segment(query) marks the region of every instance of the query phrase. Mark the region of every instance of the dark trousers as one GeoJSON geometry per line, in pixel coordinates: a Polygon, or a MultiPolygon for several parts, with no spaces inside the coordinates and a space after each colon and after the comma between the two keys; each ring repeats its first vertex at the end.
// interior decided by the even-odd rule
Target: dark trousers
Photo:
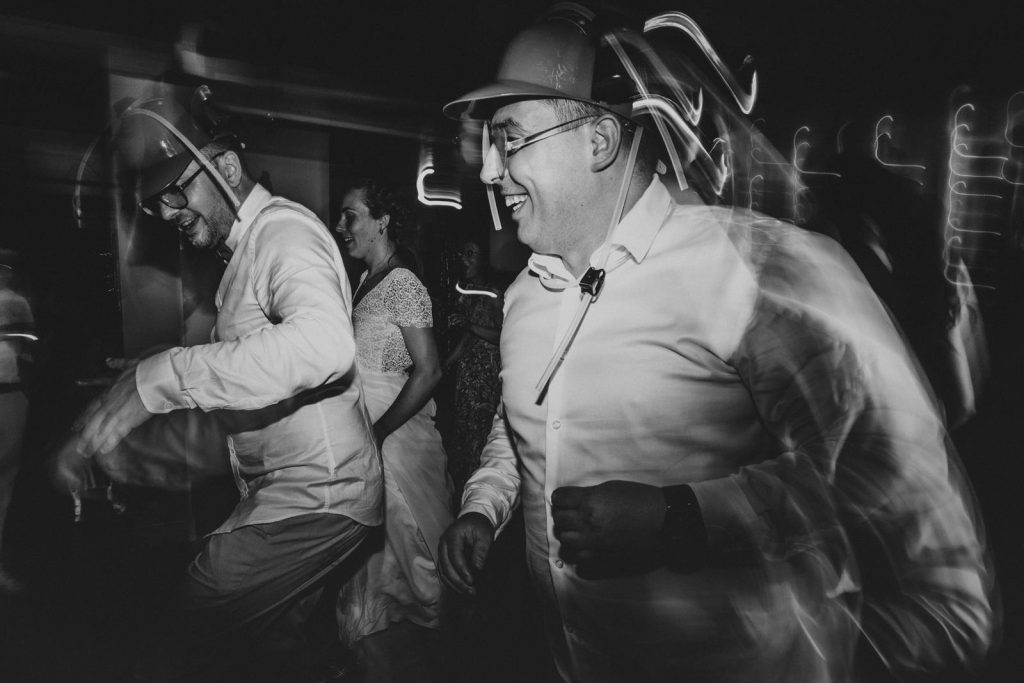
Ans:
{"type": "Polygon", "coordinates": [[[309,514],[273,523],[245,526],[228,533],[212,535],[188,569],[185,582],[173,597],[167,613],[167,628],[157,628],[158,637],[147,648],[137,669],[137,680],[158,681],[232,681],[299,682],[307,679],[313,663],[305,627],[332,572],[345,570],[342,565],[364,539],[369,528],[345,516],[329,514],[309,514]]]}

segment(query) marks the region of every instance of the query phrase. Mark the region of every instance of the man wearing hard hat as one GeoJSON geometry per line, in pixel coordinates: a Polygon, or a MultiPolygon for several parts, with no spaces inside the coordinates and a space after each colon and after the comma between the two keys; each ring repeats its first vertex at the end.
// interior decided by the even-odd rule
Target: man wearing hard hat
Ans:
{"type": "Polygon", "coordinates": [[[706,205],[691,191],[669,192],[656,131],[673,123],[633,115],[647,84],[637,81],[640,69],[609,70],[608,48],[640,42],[624,32],[616,42],[593,31],[592,16],[565,10],[518,34],[506,51],[496,81],[445,106],[448,116],[485,121],[482,178],[534,255],[507,293],[501,343],[502,402],[479,467],[463,490],[461,513],[439,543],[440,571],[451,589],[472,596],[492,542],[517,504],[523,505],[529,569],[540,597],[555,664],[566,681],[841,681],[860,676],[855,659],[913,673],[935,670],[983,653],[992,633],[991,583],[975,517],[948,457],[941,420],[888,316],[844,252],[832,241],[750,212],[706,205]]]}
{"type": "Polygon", "coordinates": [[[275,195],[249,177],[238,137],[223,130],[208,132],[160,99],[133,105],[122,114],[122,147],[141,161],[140,206],[146,212],[174,225],[194,246],[218,250],[227,264],[216,295],[218,313],[211,343],[156,353],[126,371],[80,418],[79,452],[86,457],[112,450],[134,428],[156,414],[182,409],[217,410],[226,427],[229,455],[241,499],[228,519],[212,534],[189,567],[184,585],[174,605],[184,618],[175,639],[162,644],[165,656],[156,658],[145,673],[159,679],[232,680],[250,665],[268,680],[304,680],[311,664],[302,629],[315,604],[318,584],[358,546],[370,527],[381,524],[382,487],[381,466],[355,376],[350,284],[337,246],[325,226],[305,207],[275,195]]]}

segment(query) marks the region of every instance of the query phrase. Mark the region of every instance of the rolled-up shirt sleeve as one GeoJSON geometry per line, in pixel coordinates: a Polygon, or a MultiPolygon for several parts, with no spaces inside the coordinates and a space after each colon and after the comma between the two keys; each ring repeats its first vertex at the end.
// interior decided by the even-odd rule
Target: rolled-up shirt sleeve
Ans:
{"type": "Polygon", "coordinates": [[[481,454],[480,466],[470,477],[463,491],[460,516],[473,512],[484,515],[499,533],[507,522],[518,500],[521,482],[515,453],[504,412],[503,404],[499,404],[488,439],[481,454]]]}
{"type": "MultiPolygon", "coordinates": [[[[252,226],[253,233],[240,246],[249,251],[243,261],[248,272],[234,275],[247,278],[256,305],[229,328],[218,327],[220,341],[197,346],[173,348],[140,362],[137,371],[137,388],[148,411],[158,413],[183,408],[252,410],[262,408],[345,376],[353,366],[355,348],[343,268],[325,229],[292,211],[277,211],[252,226]]],[[[239,319],[239,311],[232,311],[231,320],[239,319]]]]}

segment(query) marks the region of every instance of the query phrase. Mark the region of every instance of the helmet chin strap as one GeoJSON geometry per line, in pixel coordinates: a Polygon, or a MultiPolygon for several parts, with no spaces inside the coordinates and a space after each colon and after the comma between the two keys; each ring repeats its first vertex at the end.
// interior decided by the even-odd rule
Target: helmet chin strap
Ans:
{"type": "MultiPolygon", "coordinates": [[[[543,402],[554,375],[561,366],[576,336],[590,305],[596,301],[602,291],[606,274],[619,266],[629,258],[628,253],[614,252],[616,258],[612,259],[613,252],[609,249],[605,255],[603,267],[599,269],[591,266],[580,279],[581,299],[573,318],[565,334],[553,354],[545,370],[535,387],[538,394],[535,402],[538,406],[543,402]]],[[[621,221],[626,199],[631,182],[641,139],[643,134],[643,128],[638,126],[634,133],[624,173],[620,185],[619,192],[603,245],[607,244],[614,229],[621,221]]]]}
{"type": "Polygon", "coordinates": [[[236,218],[241,204],[229,185],[212,163],[176,126],[161,115],[144,108],[137,108],[133,105],[124,112],[123,116],[137,115],[146,116],[155,120],[171,132],[195,158],[199,164],[207,170],[215,181],[228,201],[236,218]]]}

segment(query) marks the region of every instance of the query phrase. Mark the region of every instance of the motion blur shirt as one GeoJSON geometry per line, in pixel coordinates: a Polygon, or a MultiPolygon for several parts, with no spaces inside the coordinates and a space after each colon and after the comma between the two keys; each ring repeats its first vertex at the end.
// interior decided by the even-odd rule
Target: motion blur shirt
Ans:
{"type": "Polygon", "coordinates": [[[897,595],[864,611],[879,610],[874,638],[900,658],[900,633],[929,634],[904,655],[911,663],[952,625],[972,645],[988,636],[989,616],[973,522],[947,478],[943,428],[885,312],[849,260],[831,240],[741,210],[677,204],[656,179],[590,260],[594,267],[608,267],[604,286],[540,403],[536,385],[580,304],[580,285],[557,257],[535,255],[507,292],[501,343],[502,403],[479,467],[464,489],[462,513],[480,512],[500,528],[520,496],[526,525],[528,564],[544,602],[554,656],[564,679],[578,681],[682,680],[735,681],[845,680],[857,635],[859,572],[839,521],[855,517],[892,543],[898,577],[913,576],[934,596],[921,619],[897,595]],[[551,518],[551,493],[560,486],[591,486],[614,479],[662,486],[691,484],[709,532],[710,561],[705,569],[685,575],[663,568],[628,576],[585,579],[560,558],[551,518]],[[965,628],[944,599],[953,589],[964,594],[965,628]]]}
{"type": "Polygon", "coordinates": [[[139,363],[136,384],[147,410],[156,414],[183,408],[218,410],[228,432],[228,449],[241,500],[218,533],[249,524],[267,523],[309,513],[343,514],[367,526],[381,523],[382,482],[380,460],[370,432],[370,421],[362,402],[354,364],[355,349],[351,318],[351,290],[338,249],[327,229],[311,212],[256,185],[240,208],[225,244],[233,251],[216,294],[217,318],[210,344],[168,350],[139,363]]]}

